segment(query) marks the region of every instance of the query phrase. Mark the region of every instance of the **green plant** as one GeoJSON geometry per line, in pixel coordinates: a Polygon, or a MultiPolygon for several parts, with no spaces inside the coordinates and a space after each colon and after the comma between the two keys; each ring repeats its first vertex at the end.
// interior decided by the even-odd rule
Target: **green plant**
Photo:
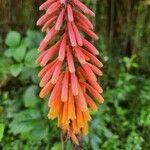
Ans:
{"type": "MultiPolygon", "coordinates": [[[[2,122],[0,125],[0,139],[4,140],[0,145],[5,149],[11,149],[12,146],[18,150],[20,146],[26,149],[33,146],[37,147],[44,143],[46,144],[51,139],[56,139],[57,135],[57,130],[50,125],[47,119],[46,115],[48,110],[47,111],[46,105],[42,104],[40,100],[37,95],[39,91],[36,84],[40,81],[37,76],[38,69],[39,70],[38,66],[34,64],[37,57],[37,47],[42,38],[42,34],[37,31],[28,30],[25,37],[21,39],[21,35],[15,31],[10,31],[6,37],[5,44],[6,42],[6,49],[2,52],[0,63],[2,67],[0,70],[0,80],[2,91],[0,94],[1,101],[0,108],[1,117],[0,122],[2,122]],[[23,140],[27,143],[25,147],[23,145],[23,140]],[[15,140],[17,136],[21,140],[15,140]],[[53,136],[50,136],[49,132],[52,133],[53,136]],[[4,131],[4,126],[6,130],[4,131]]],[[[47,145],[52,147],[56,143],[51,143],[47,145]]]]}
{"type": "MultiPolygon", "coordinates": [[[[50,122],[47,118],[48,111],[46,102],[44,103],[38,98],[39,89],[37,84],[39,81],[37,74],[40,68],[33,64],[36,56],[35,54],[38,44],[42,38],[42,35],[38,31],[28,30],[25,36],[20,38],[19,44],[13,48],[7,45],[1,50],[0,61],[0,141],[0,148],[4,150],[21,150],[19,149],[28,150],[61,150],[62,146],[60,142],[59,133],[56,127],[56,122],[50,122]],[[24,46],[26,49],[24,56],[19,59],[13,56],[13,49],[24,46]],[[15,64],[23,66],[19,74],[15,77],[10,68],[15,64]]],[[[125,149],[130,150],[141,150],[139,149],[149,150],[150,146],[149,142],[150,138],[149,134],[150,130],[150,121],[149,117],[150,111],[149,107],[150,101],[150,82],[148,74],[140,72],[143,71],[143,67],[136,55],[132,55],[131,59],[127,56],[117,61],[119,62],[112,63],[114,59],[106,49],[104,38],[101,41],[104,61],[106,67],[104,69],[104,81],[102,81],[105,92],[104,96],[106,100],[105,103],[98,108],[98,112],[91,112],[93,118],[89,128],[90,134],[83,139],[83,146],[84,150],[95,150],[99,149],[106,150],[110,149],[115,150],[125,149]],[[116,64],[119,67],[115,67],[116,64]]],[[[65,150],[72,150],[72,145],[70,142],[64,141],[65,150]]]]}

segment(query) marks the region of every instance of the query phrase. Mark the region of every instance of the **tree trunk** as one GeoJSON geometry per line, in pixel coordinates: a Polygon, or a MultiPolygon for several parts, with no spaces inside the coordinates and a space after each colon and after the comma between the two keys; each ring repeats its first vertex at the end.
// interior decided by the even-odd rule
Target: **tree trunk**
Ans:
{"type": "Polygon", "coordinates": [[[125,55],[130,57],[132,53],[133,45],[133,34],[134,32],[137,15],[139,2],[141,0],[125,0],[127,1],[122,0],[118,1],[119,0],[97,0],[96,19],[96,30],[99,32],[104,33],[107,44],[109,50],[112,51],[112,55],[117,56],[118,54],[123,56],[125,55]]]}
{"type": "Polygon", "coordinates": [[[10,30],[17,30],[22,33],[28,28],[32,28],[35,27],[36,22],[37,18],[39,15],[38,6],[45,0],[40,1],[34,0],[0,0],[0,35],[4,35],[10,30]]]}

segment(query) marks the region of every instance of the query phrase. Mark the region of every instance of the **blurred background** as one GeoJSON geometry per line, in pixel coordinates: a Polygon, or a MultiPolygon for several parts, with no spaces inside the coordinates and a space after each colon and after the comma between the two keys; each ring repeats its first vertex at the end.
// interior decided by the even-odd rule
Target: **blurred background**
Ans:
{"type": "MultiPolygon", "coordinates": [[[[100,37],[99,41],[96,41],[95,44],[100,51],[100,58],[104,64],[103,70],[104,76],[99,78],[100,83],[104,89],[103,95],[105,99],[105,103],[99,106],[98,112],[91,112],[93,118],[90,124],[89,134],[83,138],[83,149],[88,150],[150,150],[150,66],[150,0],[83,0],[85,4],[96,12],[96,17],[92,20],[95,25],[95,31],[100,37]]],[[[42,13],[38,11],[38,7],[45,0],[0,0],[0,149],[7,150],[61,150],[60,133],[56,126],[56,122],[47,120],[47,100],[44,102],[39,99],[38,95],[39,89],[38,85],[39,81],[37,74],[40,68],[33,63],[37,57],[37,48],[44,35],[40,31],[36,26],[36,21],[42,13]]],[[[65,140],[65,150],[72,150],[71,143],[65,140]]]]}

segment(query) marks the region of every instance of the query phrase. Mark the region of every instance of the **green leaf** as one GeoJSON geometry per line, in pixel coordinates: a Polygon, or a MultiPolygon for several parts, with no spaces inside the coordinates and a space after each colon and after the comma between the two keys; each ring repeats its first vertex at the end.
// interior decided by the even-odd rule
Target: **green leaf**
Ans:
{"type": "MultiPolygon", "coordinates": [[[[0,81],[4,82],[7,81],[8,75],[10,74],[10,70],[11,60],[5,57],[1,57],[0,55],[0,81]]],[[[1,88],[0,90],[1,92],[1,88]]]]}
{"type": "Polygon", "coordinates": [[[109,150],[120,150],[119,147],[119,145],[120,143],[117,135],[113,135],[112,137],[107,140],[105,140],[105,141],[102,145],[102,149],[109,150]]]}
{"type": "Polygon", "coordinates": [[[27,37],[26,37],[22,39],[21,44],[21,45],[26,47],[30,47],[31,39],[27,37]]]}
{"type": "Polygon", "coordinates": [[[21,35],[17,32],[16,31],[12,31],[7,34],[5,42],[7,46],[12,47],[17,47],[19,44],[21,39],[21,35]]]}
{"type": "Polygon", "coordinates": [[[21,73],[23,66],[22,64],[14,64],[10,66],[10,71],[13,76],[16,77],[21,73]]]}
{"type": "Polygon", "coordinates": [[[48,129],[49,131],[49,127],[43,122],[39,122],[39,124],[34,128],[33,129],[31,132],[30,138],[31,136],[33,141],[33,142],[37,143],[39,141],[43,139],[46,139],[49,133],[48,129]]]}
{"type": "Polygon", "coordinates": [[[37,67],[37,64],[36,66],[35,62],[38,56],[37,51],[37,49],[34,49],[30,50],[27,54],[25,58],[25,62],[26,66],[33,68],[37,67]]]}
{"type": "Polygon", "coordinates": [[[10,125],[11,132],[15,134],[26,132],[29,132],[30,131],[38,125],[41,118],[41,115],[39,111],[37,110],[32,109],[28,109],[28,110],[23,111],[19,113],[14,116],[14,119],[10,125]]]}
{"type": "Polygon", "coordinates": [[[5,51],[4,55],[9,58],[10,57],[14,56],[13,55],[13,53],[14,49],[10,48],[6,50],[5,51]]]}
{"type": "Polygon", "coordinates": [[[73,149],[72,144],[70,140],[69,140],[65,142],[65,150],[72,150],[73,149]]]}
{"type": "Polygon", "coordinates": [[[0,142],[2,140],[4,133],[5,125],[2,123],[0,123],[0,142]]]}
{"type": "Polygon", "coordinates": [[[61,144],[59,143],[55,143],[53,147],[52,146],[51,150],[61,150],[62,148],[61,144]]]}
{"type": "Polygon", "coordinates": [[[26,51],[26,47],[25,46],[21,46],[19,47],[15,49],[14,48],[13,55],[14,59],[19,62],[21,62],[23,59],[25,55],[26,51]]]}
{"type": "Polygon", "coordinates": [[[31,48],[38,47],[39,45],[39,44],[43,38],[42,34],[40,34],[42,33],[34,30],[28,30],[27,32],[27,36],[28,40],[27,40],[29,43],[28,42],[29,46],[28,44],[29,48],[31,48]]]}
{"type": "Polygon", "coordinates": [[[93,150],[97,150],[99,146],[99,144],[101,141],[101,140],[98,136],[93,134],[91,140],[91,145],[93,150]]]}
{"type": "Polygon", "coordinates": [[[24,102],[26,107],[34,107],[38,101],[38,100],[36,96],[37,90],[38,89],[37,86],[33,85],[28,88],[27,89],[24,94],[24,102]]]}
{"type": "Polygon", "coordinates": [[[30,131],[26,132],[22,132],[20,138],[21,136],[21,139],[25,140],[29,140],[33,143],[36,143],[42,140],[42,139],[47,140],[47,138],[49,134],[49,127],[45,122],[41,121],[39,121],[34,128],[30,131]]]}
{"type": "Polygon", "coordinates": [[[38,84],[40,81],[40,79],[37,75],[39,71],[38,67],[37,69],[33,69],[35,70],[31,69],[33,70],[31,74],[31,78],[33,82],[38,84]]]}

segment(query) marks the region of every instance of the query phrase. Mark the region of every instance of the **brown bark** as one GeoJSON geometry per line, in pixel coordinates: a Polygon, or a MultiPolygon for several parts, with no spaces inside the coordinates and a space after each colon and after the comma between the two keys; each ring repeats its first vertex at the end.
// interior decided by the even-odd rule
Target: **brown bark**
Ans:
{"type": "Polygon", "coordinates": [[[127,1],[122,0],[118,1],[119,0],[109,0],[105,1],[101,0],[97,0],[97,4],[96,15],[97,13],[96,22],[96,28],[98,32],[106,33],[105,34],[105,36],[108,48],[111,52],[112,50],[114,52],[111,54],[116,56],[116,54],[125,55],[130,57],[132,53],[133,45],[133,34],[134,32],[137,15],[139,3],[140,0],[125,0],[127,1]],[[104,17],[102,19],[100,16],[100,15],[104,17]]]}
{"type": "Polygon", "coordinates": [[[34,28],[35,26],[36,21],[38,16],[40,15],[38,9],[39,6],[42,1],[32,0],[0,0],[0,35],[4,35],[10,30],[17,30],[22,33],[28,28],[34,28]]]}

